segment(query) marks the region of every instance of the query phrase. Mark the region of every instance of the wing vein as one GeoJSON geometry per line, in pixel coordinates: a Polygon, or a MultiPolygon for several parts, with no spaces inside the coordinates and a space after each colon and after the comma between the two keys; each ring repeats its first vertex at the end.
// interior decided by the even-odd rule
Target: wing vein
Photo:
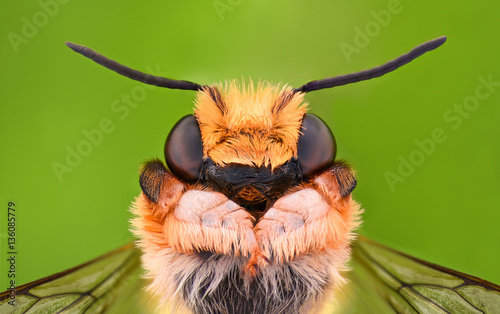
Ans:
{"type": "MultiPolygon", "coordinates": [[[[412,284],[407,283],[403,281],[390,272],[388,269],[383,266],[367,252],[364,248],[360,247],[359,248],[360,250],[366,254],[368,259],[372,262],[378,266],[383,270],[390,276],[401,284],[401,287],[400,287],[396,290],[392,288],[392,287],[388,286],[397,293],[399,289],[400,290],[404,287],[408,287],[409,289],[413,291],[413,292],[437,307],[446,313],[451,313],[432,300],[415,290],[412,284]]],[[[400,294],[404,299],[408,301],[402,294],[400,294]]]]}
{"type": "MultiPolygon", "coordinates": [[[[92,288],[86,292],[80,294],[79,298],[59,311],[58,313],[62,313],[64,311],[68,309],[79,301],[85,296],[90,296],[93,300],[83,311],[84,314],[91,306],[95,304],[99,300],[92,293],[99,287],[109,280],[113,276],[123,269],[127,269],[126,265],[130,263],[133,264],[134,254],[132,254],[124,261],[114,270],[99,282],[92,288]]],[[[104,292],[101,296],[102,297],[111,291],[113,287],[111,287],[104,292]]],[[[126,276],[130,271],[130,269],[124,273],[123,276],[126,276]]]]}

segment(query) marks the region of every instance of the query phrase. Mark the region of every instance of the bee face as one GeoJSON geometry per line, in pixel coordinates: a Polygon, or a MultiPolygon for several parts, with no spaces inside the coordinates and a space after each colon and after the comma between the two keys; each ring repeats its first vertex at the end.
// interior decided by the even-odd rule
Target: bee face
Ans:
{"type": "Polygon", "coordinates": [[[290,188],[299,184],[303,179],[333,164],[336,151],[335,138],[325,123],[313,115],[305,115],[307,105],[303,100],[303,93],[296,93],[290,88],[284,87],[280,88],[261,82],[255,90],[252,83],[247,86],[240,86],[234,81],[224,87],[220,85],[208,87],[199,92],[196,98],[196,115],[185,117],[174,127],[167,140],[165,147],[165,153],[167,164],[172,172],[185,180],[198,182],[224,194],[232,200],[253,212],[264,212],[267,203],[274,201],[290,188]]]}
{"type": "Polygon", "coordinates": [[[383,75],[444,43],[445,38],[438,38],[415,48],[407,54],[376,68],[352,74],[310,82],[297,89],[261,83],[255,89],[253,84],[239,86],[234,81],[225,85],[203,86],[190,82],[150,76],[118,64],[85,47],[68,44],[74,50],[133,79],[163,87],[198,91],[195,102],[195,115],[182,118],[170,133],[165,145],[165,157],[169,171],[159,159],[146,162],[140,176],[141,193],[132,206],[135,216],[133,227],[143,253],[142,260],[151,282],[148,289],[160,298],[163,304],[179,305],[198,313],[271,313],[306,312],[314,309],[345,281],[342,273],[346,271],[355,230],[359,223],[360,207],[350,196],[357,183],[352,170],[346,163],[334,160],[336,153],[335,139],[326,124],[316,116],[305,113],[307,105],[303,98],[306,92],[342,85],[383,75]]]}

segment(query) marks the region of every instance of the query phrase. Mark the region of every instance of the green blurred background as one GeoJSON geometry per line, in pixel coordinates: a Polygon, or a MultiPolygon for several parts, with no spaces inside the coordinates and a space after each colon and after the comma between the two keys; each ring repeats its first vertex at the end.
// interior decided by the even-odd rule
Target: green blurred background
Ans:
{"type": "Polygon", "coordinates": [[[418,44],[442,35],[448,35],[448,42],[437,50],[383,78],[308,94],[311,110],[330,125],[338,141],[338,157],[348,160],[358,171],[358,186],[353,195],[365,207],[364,222],[360,232],[376,240],[424,259],[499,283],[498,263],[500,259],[499,138],[500,90],[499,86],[481,87],[480,76],[500,83],[500,44],[497,38],[499,5],[492,1],[473,4],[448,1],[359,1],[355,2],[234,0],[198,1],[69,1],[43,0],[39,1],[3,2],[0,14],[1,44],[1,146],[0,227],[2,231],[1,290],[7,289],[5,232],[8,200],[16,201],[17,225],[17,283],[21,284],[69,268],[130,241],[128,206],[139,192],[138,167],[147,158],[163,157],[164,140],[177,119],[192,112],[193,92],[162,89],[147,89],[139,83],[119,76],[73,52],[63,44],[66,40],[86,45],[126,65],[144,71],[158,66],[164,76],[207,84],[241,77],[288,83],[296,87],[311,80],[360,70],[378,65],[408,51],[418,44]],[[87,149],[88,154],[58,178],[53,168],[54,161],[65,165],[68,149],[87,149]],[[415,141],[429,138],[436,128],[442,129],[447,138],[423,158],[415,141]],[[110,122],[112,131],[103,135],[101,143],[84,148],[85,132],[97,129],[102,121],[110,122]],[[419,164],[402,176],[398,169],[402,158],[408,161],[411,155],[419,164]],[[111,110],[114,102],[121,109],[123,96],[138,100],[128,112],[111,110]],[[461,125],[457,127],[459,114],[448,111],[465,102],[472,110],[464,112],[461,125]],[[388,184],[387,171],[400,176],[400,182],[388,184]],[[477,87],[482,99],[475,103],[477,87]]]}

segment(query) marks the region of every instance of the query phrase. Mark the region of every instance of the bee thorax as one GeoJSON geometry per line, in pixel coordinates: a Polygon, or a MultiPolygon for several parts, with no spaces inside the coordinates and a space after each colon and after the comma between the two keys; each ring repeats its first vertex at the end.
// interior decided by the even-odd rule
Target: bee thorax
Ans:
{"type": "MultiPolygon", "coordinates": [[[[163,260],[161,264],[170,266],[162,268],[161,273],[156,275],[152,285],[157,292],[174,300],[187,307],[196,313],[304,313],[309,311],[317,305],[323,299],[325,290],[331,289],[332,283],[341,284],[345,281],[339,273],[349,254],[349,248],[345,248],[345,253],[337,250],[327,250],[318,255],[305,255],[290,262],[280,264],[270,265],[262,269],[255,277],[249,278],[245,272],[245,268],[249,258],[215,254],[207,252],[187,254],[168,254],[157,258],[163,260]]],[[[144,259],[152,257],[146,255],[144,259]]]]}

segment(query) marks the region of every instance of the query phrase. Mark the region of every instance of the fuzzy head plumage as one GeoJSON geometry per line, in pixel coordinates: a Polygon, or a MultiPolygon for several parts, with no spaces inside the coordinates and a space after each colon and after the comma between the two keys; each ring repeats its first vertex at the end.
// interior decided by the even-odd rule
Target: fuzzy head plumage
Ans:
{"type": "Polygon", "coordinates": [[[308,106],[303,100],[303,93],[296,93],[288,86],[274,86],[266,82],[260,82],[255,90],[252,80],[247,86],[243,82],[240,86],[235,80],[224,85],[220,84],[204,88],[198,92],[195,102],[195,114],[200,127],[204,151],[204,157],[209,157],[217,164],[221,166],[232,163],[258,167],[263,166],[274,168],[297,156],[297,142],[299,137],[302,120],[308,106]]]}

